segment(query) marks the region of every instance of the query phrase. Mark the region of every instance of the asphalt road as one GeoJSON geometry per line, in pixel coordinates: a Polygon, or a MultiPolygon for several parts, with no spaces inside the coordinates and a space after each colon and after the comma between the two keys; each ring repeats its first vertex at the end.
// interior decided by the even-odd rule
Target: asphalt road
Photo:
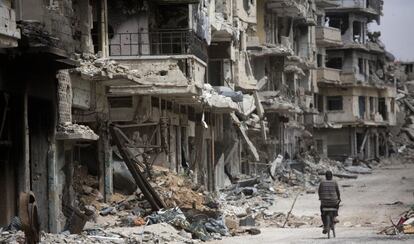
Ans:
{"type": "Polygon", "coordinates": [[[402,243],[411,243],[410,244],[414,243],[414,235],[388,236],[377,234],[375,229],[365,228],[341,228],[337,229],[337,238],[333,239],[327,239],[327,236],[322,234],[320,228],[308,228],[288,229],[266,228],[261,230],[261,234],[253,236],[241,236],[226,238],[220,241],[215,241],[211,243],[223,244],[226,243],[249,244],[286,243],[299,244],[316,243],[327,244],[331,243],[340,244],[363,243],[402,243]]]}
{"type": "MultiPolygon", "coordinates": [[[[377,234],[383,228],[390,225],[390,218],[395,222],[397,222],[401,213],[407,210],[410,206],[414,204],[414,164],[400,164],[394,161],[377,169],[370,175],[359,175],[358,179],[354,180],[339,180],[339,184],[342,192],[342,205],[339,214],[339,218],[340,222],[337,226],[337,238],[329,240],[321,232],[321,228],[312,227],[308,228],[287,229],[273,228],[261,228],[262,233],[255,236],[241,236],[222,239],[211,243],[244,243],[253,244],[258,243],[262,244],[267,243],[376,243],[414,243],[414,235],[388,236],[377,234]]],[[[319,203],[317,194],[303,194],[298,197],[293,213],[295,216],[319,216],[319,203]]],[[[277,212],[288,212],[293,200],[294,195],[288,198],[278,198],[271,210],[277,212]]]]}

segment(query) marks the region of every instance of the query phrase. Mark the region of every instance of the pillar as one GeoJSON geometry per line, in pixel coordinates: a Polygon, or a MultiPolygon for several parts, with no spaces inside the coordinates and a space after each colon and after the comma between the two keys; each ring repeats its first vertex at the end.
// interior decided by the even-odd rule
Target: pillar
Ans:
{"type": "Polygon", "coordinates": [[[104,197],[104,201],[107,202],[111,199],[113,192],[113,169],[112,148],[110,142],[109,123],[107,120],[100,118],[98,122],[99,128],[98,152],[99,174],[99,189],[104,197]]]}

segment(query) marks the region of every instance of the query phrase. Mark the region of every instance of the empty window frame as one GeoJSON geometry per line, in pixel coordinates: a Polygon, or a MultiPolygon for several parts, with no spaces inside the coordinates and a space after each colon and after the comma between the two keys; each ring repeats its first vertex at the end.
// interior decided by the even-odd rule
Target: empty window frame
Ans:
{"type": "Polygon", "coordinates": [[[369,97],[369,113],[374,113],[375,112],[374,109],[374,97],[369,97]]]}
{"type": "Polygon", "coordinates": [[[360,118],[365,118],[366,106],[366,97],[362,96],[359,96],[359,114],[360,118]]]}
{"type": "Polygon", "coordinates": [[[328,61],[326,63],[326,67],[329,68],[337,69],[341,70],[343,65],[343,59],[340,57],[335,57],[333,58],[328,58],[328,61]]]}
{"type": "Polygon", "coordinates": [[[223,64],[223,60],[219,59],[221,60],[210,60],[208,63],[208,82],[213,86],[223,86],[224,84],[224,75],[223,64]]]}
{"type": "Polygon", "coordinates": [[[379,98],[378,101],[378,111],[382,116],[384,121],[388,120],[387,113],[387,108],[385,98],[379,98]]]}
{"type": "Polygon", "coordinates": [[[123,96],[121,97],[109,97],[108,100],[109,104],[111,108],[129,108],[133,107],[133,101],[132,96],[123,96]]]}
{"type": "Polygon", "coordinates": [[[343,110],[343,97],[341,96],[329,96],[326,98],[327,104],[327,110],[330,111],[339,111],[343,110]]]}

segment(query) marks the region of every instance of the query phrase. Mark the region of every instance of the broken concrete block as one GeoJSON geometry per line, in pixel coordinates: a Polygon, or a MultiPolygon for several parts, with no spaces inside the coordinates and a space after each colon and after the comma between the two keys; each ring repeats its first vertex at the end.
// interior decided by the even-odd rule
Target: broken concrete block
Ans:
{"type": "Polygon", "coordinates": [[[247,217],[240,219],[239,224],[241,226],[255,226],[255,219],[251,216],[247,216],[247,217]]]}
{"type": "Polygon", "coordinates": [[[225,220],[225,225],[226,225],[228,229],[233,230],[235,230],[239,228],[239,224],[237,220],[234,218],[230,217],[226,217],[225,220]]]}
{"type": "Polygon", "coordinates": [[[257,235],[261,233],[261,231],[259,229],[255,228],[251,228],[246,230],[249,234],[253,235],[257,235]]]}
{"type": "Polygon", "coordinates": [[[404,234],[414,234],[414,226],[412,225],[405,225],[404,224],[403,229],[404,234]]]}
{"type": "Polygon", "coordinates": [[[372,172],[372,170],[366,167],[360,166],[347,166],[349,167],[345,167],[345,171],[346,170],[351,173],[358,174],[371,174],[372,172]]]}

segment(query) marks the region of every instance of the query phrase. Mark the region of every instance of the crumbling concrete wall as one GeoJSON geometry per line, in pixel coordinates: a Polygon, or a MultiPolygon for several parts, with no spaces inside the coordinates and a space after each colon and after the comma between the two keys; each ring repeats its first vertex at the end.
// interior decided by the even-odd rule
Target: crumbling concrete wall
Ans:
{"type": "Polygon", "coordinates": [[[10,0],[5,0],[1,2],[0,3],[0,48],[8,48],[17,47],[18,43],[17,42],[18,39],[20,39],[20,32],[17,28],[16,21],[16,14],[14,9],[13,8],[12,1],[10,0]]]}
{"type": "Polygon", "coordinates": [[[92,9],[87,1],[57,0],[50,1],[46,2],[41,0],[28,0],[26,1],[19,1],[18,7],[21,9],[21,13],[20,20],[33,20],[41,22],[44,26],[46,31],[53,37],[58,38],[57,47],[63,50],[68,54],[87,52],[93,52],[92,40],[90,35],[90,31],[92,27],[92,9]]]}
{"type": "Polygon", "coordinates": [[[352,155],[353,151],[353,142],[351,136],[354,132],[352,128],[343,128],[341,129],[324,129],[314,130],[314,139],[317,146],[317,151],[323,153],[322,155],[332,158],[342,160],[347,157],[352,155]]]}
{"type": "Polygon", "coordinates": [[[58,87],[58,103],[59,123],[71,123],[72,121],[72,109],[71,111],[72,105],[72,87],[70,75],[68,70],[59,70],[57,76],[58,84],[57,89],[58,87]]]}

